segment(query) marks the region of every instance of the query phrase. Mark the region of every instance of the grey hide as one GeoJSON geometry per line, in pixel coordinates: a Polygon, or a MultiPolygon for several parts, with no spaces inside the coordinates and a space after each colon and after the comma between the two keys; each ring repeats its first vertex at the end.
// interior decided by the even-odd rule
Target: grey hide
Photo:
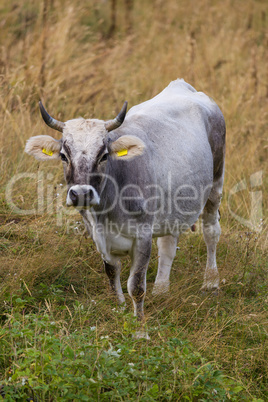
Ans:
{"type": "MultiPolygon", "coordinates": [[[[207,264],[204,277],[203,289],[219,288],[219,278],[216,262],[216,247],[220,234],[219,215],[218,211],[222,192],[224,169],[225,141],[225,125],[223,115],[214,101],[182,80],[176,80],[155,97],[130,109],[120,127],[108,132],[103,121],[78,119],[66,121],[63,125],[62,139],[56,143],[52,138],[54,158],[60,156],[63,161],[65,176],[68,186],[67,205],[79,208],[85,224],[103,259],[111,287],[121,304],[125,301],[120,282],[120,258],[125,255],[129,255],[132,262],[127,287],[133,302],[135,315],[142,321],[143,315],[143,306],[146,289],[146,273],[150,259],[152,238],[158,236],[159,263],[153,294],[158,295],[168,291],[170,270],[176,251],[178,236],[192,226],[202,213],[203,233],[207,248],[207,264]]],[[[43,146],[42,138],[47,136],[40,136],[29,139],[25,151],[39,159],[49,159],[49,156],[37,154],[37,143],[43,146]]]]}

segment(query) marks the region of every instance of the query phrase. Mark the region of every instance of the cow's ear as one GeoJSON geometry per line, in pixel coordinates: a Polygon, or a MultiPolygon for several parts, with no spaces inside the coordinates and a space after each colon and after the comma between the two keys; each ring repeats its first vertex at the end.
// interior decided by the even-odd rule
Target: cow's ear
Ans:
{"type": "Polygon", "coordinates": [[[31,137],[27,142],[25,148],[25,152],[30,155],[32,155],[38,160],[45,161],[54,159],[58,159],[61,147],[61,142],[60,140],[56,140],[52,137],[47,135],[41,135],[39,136],[31,137]]]}
{"type": "Polygon", "coordinates": [[[145,146],[144,142],[140,139],[138,137],[129,135],[126,135],[119,138],[115,141],[109,144],[109,152],[115,159],[129,160],[143,154],[144,150],[145,150],[145,146]]]}

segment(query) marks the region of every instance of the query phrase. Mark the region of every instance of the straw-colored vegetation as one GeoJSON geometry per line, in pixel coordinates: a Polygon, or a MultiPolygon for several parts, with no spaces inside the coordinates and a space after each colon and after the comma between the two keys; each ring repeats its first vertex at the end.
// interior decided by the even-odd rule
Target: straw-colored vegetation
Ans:
{"type": "MultiPolygon", "coordinates": [[[[268,373],[267,336],[268,326],[267,231],[266,224],[267,196],[268,14],[266,1],[170,0],[97,1],[57,0],[11,0],[0,3],[0,134],[0,213],[1,234],[0,252],[0,396],[6,400],[91,400],[193,400],[247,400],[267,400],[268,373]],[[157,266],[157,252],[154,244],[148,276],[148,289],[145,308],[150,341],[133,341],[130,335],[135,324],[131,315],[132,307],[128,298],[126,313],[117,312],[99,256],[92,241],[84,235],[79,215],[67,215],[64,205],[65,194],[62,168],[59,163],[41,164],[23,152],[27,137],[40,134],[60,135],[45,126],[38,111],[38,100],[42,98],[49,112],[62,121],[80,116],[110,119],[120,110],[125,99],[131,106],[154,96],[170,82],[180,76],[197,88],[213,97],[223,111],[227,126],[226,178],[221,213],[222,234],[218,249],[218,262],[221,278],[221,290],[218,296],[199,293],[206,259],[205,245],[199,230],[181,237],[172,273],[170,295],[165,299],[153,299],[151,292],[157,266]],[[230,198],[231,189],[242,179],[245,187],[230,198]],[[235,219],[230,210],[253,224],[250,228],[235,219]],[[17,208],[34,211],[28,215],[19,214],[10,203],[11,199],[17,208]],[[10,183],[22,173],[33,174],[10,183]],[[113,21],[111,7],[117,5],[113,21]]],[[[125,294],[129,263],[126,259],[122,275],[123,289],[125,294]]]]}

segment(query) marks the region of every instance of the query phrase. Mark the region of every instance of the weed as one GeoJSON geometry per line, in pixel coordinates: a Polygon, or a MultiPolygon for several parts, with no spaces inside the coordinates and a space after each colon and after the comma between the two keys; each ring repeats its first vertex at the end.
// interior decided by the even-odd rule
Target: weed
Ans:
{"type": "MultiPolygon", "coordinates": [[[[5,370],[4,379],[0,382],[2,394],[6,400],[22,400],[27,397],[36,400],[53,400],[61,401],[82,400],[175,400],[205,400],[209,401],[246,400],[243,396],[243,386],[226,376],[215,362],[208,362],[188,341],[177,338],[170,338],[164,343],[158,340],[152,344],[145,341],[135,341],[130,336],[130,329],[136,324],[131,322],[131,317],[119,311],[119,321],[124,320],[123,330],[117,340],[107,335],[99,335],[97,326],[88,328],[84,325],[81,329],[67,328],[65,321],[56,319],[53,315],[41,311],[37,313],[25,312],[25,301],[18,297],[14,299],[12,311],[7,314],[6,321],[0,332],[0,364],[5,370]]],[[[91,319],[91,311],[85,311],[81,304],[75,303],[72,315],[77,315],[85,322],[91,319]]]]}

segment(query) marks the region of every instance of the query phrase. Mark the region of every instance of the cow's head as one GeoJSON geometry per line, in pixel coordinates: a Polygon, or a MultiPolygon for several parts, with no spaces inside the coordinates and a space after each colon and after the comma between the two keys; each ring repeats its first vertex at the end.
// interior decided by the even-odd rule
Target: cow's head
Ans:
{"type": "Polygon", "coordinates": [[[25,148],[25,152],[42,161],[57,159],[61,159],[64,167],[64,175],[68,186],[67,201],[68,206],[86,207],[99,204],[101,187],[105,178],[106,165],[108,158],[130,160],[135,157],[142,154],[145,146],[143,142],[137,137],[130,135],[124,135],[112,142],[109,137],[109,132],[119,127],[123,122],[125,118],[127,107],[127,102],[125,102],[120,112],[116,118],[107,122],[101,120],[80,118],[62,122],[56,120],[49,115],[41,102],[39,102],[40,110],[45,123],[52,128],[62,133],[62,138],[57,140],[50,136],[42,135],[32,137],[28,140],[25,148]]]}

